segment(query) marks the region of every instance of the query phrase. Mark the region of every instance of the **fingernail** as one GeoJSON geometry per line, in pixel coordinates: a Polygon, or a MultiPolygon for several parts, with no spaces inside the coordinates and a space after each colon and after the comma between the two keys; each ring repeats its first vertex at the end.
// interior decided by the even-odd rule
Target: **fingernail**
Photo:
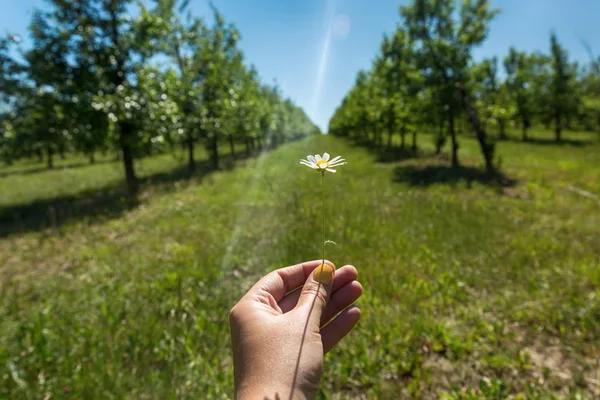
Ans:
{"type": "Polygon", "coordinates": [[[330,266],[326,264],[321,264],[317,269],[314,274],[314,279],[324,285],[329,285],[333,277],[333,268],[330,266]]]}

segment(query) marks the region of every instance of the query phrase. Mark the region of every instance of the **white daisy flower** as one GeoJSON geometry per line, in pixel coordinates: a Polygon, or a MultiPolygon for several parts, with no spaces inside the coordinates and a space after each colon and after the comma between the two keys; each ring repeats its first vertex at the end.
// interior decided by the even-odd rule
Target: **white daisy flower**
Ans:
{"type": "Polygon", "coordinates": [[[332,168],[346,164],[345,159],[341,158],[341,156],[337,156],[330,160],[330,156],[328,153],[324,153],[323,156],[319,155],[308,155],[306,160],[302,159],[299,164],[301,164],[318,171],[324,173],[324,171],[328,171],[334,173],[337,171],[332,168]]]}

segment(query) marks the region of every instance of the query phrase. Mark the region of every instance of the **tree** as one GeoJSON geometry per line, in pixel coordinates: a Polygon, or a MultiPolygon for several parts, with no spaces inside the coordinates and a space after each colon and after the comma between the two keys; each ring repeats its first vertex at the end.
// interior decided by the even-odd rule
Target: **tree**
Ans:
{"type": "Polygon", "coordinates": [[[509,120],[513,117],[515,112],[508,95],[507,85],[499,81],[497,74],[497,57],[489,59],[484,59],[481,63],[474,65],[472,73],[474,74],[473,79],[475,83],[473,93],[476,100],[475,103],[482,119],[482,123],[488,126],[497,126],[500,139],[507,139],[506,128],[509,120]]]}
{"type": "Polygon", "coordinates": [[[10,54],[15,45],[19,43],[20,39],[16,36],[10,34],[5,37],[0,38],[0,156],[8,165],[12,162],[18,148],[16,146],[16,132],[14,128],[14,123],[18,116],[14,109],[16,103],[22,93],[21,82],[22,68],[14,59],[10,54]]]}
{"type": "Polygon", "coordinates": [[[581,76],[579,84],[579,92],[581,93],[580,114],[580,118],[585,129],[598,132],[600,135],[600,58],[592,61],[588,67],[583,70],[581,76]]]}
{"type": "Polygon", "coordinates": [[[207,62],[205,50],[209,45],[208,38],[210,33],[203,20],[192,15],[188,8],[188,1],[164,0],[159,0],[153,13],[146,14],[153,27],[152,38],[158,49],[166,54],[174,67],[175,75],[169,90],[181,113],[182,134],[180,137],[187,150],[188,156],[188,168],[190,175],[196,169],[196,163],[194,149],[197,142],[206,135],[201,119],[205,112],[202,93],[204,81],[206,77],[207,62]]]}
{"type": "MultiPolygon", "coordinates": [[[[50,83],[54,91],[62,96],[75,92],[79,99],[83,99],[82,116],[88,112],[103,112],[108,120],[104,126],[109,125],[110,138],[120,150],[125,172],[128,193],[133,196],[139,188],[134,167],[134,159],[142,154],[140,144],[147,142],[154,133],[142,130],[147,114],[147,101],[154,100],[144,94],[140,85],[146,61],[152,54],[152,48],[148,44],[149,32],[153,26],[144,19],[145,15],[142,8],[139,16],[134,19],[129,16],[128,11],[134,0],[81,0],[73,4],[60,0],[49,0],[50,6],[48,11],[38,12],[39,19],[45,21],[41,24],[44,33],[43,37],[60,38],[65,47],[60,53],[54,54],[59,60],[66,59],[67,82],[69,87],[63,90],[56,78],[50,83]]],[[[101,129],[87,128],[87,123],[83,129],[78,128],[79,137],[88,137],[102,131],[101,129]]],[[[88,148],[83,139],[81,147],[88,148]]],[[[101,118],[97,113],[95,118],[101,118]]]]}
{"type": "Polygon", "coordinates": [[[382,77],[377,75],[377,71],[359,71],[356,80],[355,85],[345,98],[343,99],[342,104],[335,112],[329,125],[329,131],[336,135],[347,136],[359,142],[377,145],[381,142],[380,131],[384,129],[381,119],[384,114],[385,104],[381,90],[383,82],[382,77]]]}
{"type": "Polygon", "coordinates": [[[404,19],[410,39],[414,43],[419,66],[425,76],[427,86],[436,88],[439,96],[447,107],[448,128],[452,142],[452,165],[459,166],[458,145],[455,126],[455,122],[462,110],[466,111],[466,116],[476,134],[488,172],[493,170],[494,145],[489,141],[471,97],[472,83],[469,79],[468,69],[473,48],[482,43],[487,34],[489,22],[498,12],[491,9],[487,0],[464,0],[459,10],[454,0],[415,0],[413,4],[401,8],[401,13],[404,19]]]}
{"type": "Polygon", "coordinates": [[[224,135],[224,126],[226,122],[228,104],[227,104],[234,66],[237,62],[241,62],[242,54],[237,48],[237,43],[239,39],[239,33],[233,25],[226,23],[223,17],[217,10],[213,8],[215,22],[209,33],[207,43],[200,56],[204,66],[202,74],[204,80],[202,93],[202,97],[206,113],[203,117],[202,124],[207,134],[207,146],[211,154],[212,163],[214,168],[219,168],[218,142],[224,135]]]}
{"type": "Polygon", "coordinates": [[[359,138],[368,142],[369,136],[369,113],[368,106],[371,99],[369,98],[368,75],[367,71],[359,71],[356,80],[355,89],[352,93],[353,97],[352,101],[355,103],[356,111],[356,119],[354,119],[354,123],[349,127],[354,129],[359,138]]]}
{"type": "Polygon", "coordinates": [[[411,128],[412,118],[414,114],[414,102],[415,96],[420,88],[415,84],[416,80],[413,59],[412,48],[405,31],[399,27],[391,38],[385,37],[381,46],[380,56],[374,62],[374,74],[382,76],[380,92],[384,103],[384,125],[388,135],[387,142],[388,149],[392,147],[392,137],[399,129],[401,136],[401,148],[405,147],[405,137],[411,128]]]}
{"type": "Polygon", "coordinates": [[[561,133],[564,128],[566,121],[572,114],[575,108],[574,104],[575,94],[573,88],[574,75],[568,61],[568,55],[565,49],[560,45],[554,32],[551,35],[552,76],[551,81],[550,106],[549,111],[554,122],[555,130],[555,138],[557,142],[561,141],[561,133]]]}
{"type": "Polygon", "coordinates": [[[527,130],[531,127],[534,109],[532,91],[533,80],[532,61],[524,52],[519,52],[512,46],[504,60],[504,66],[506,74],[506,81],[505,81],[507,92],[515,107],[515,115],[521,127],[523,141],[528,141],[527,130]]]}
{"type": "Polygon", "coordinates": [[[29,132],[33,146],[43,149],[46,153],[48,169],[53,168],[53,155],[59,151],[62,155],[71,135],[71,129],[75,123],[71,112],[75,109],[72,105],[76,103],[77,95],[73,90],[73,81],[72,68],[68,60],[69,50],[69,41],[62,30],[51,27],[42,12],[36,11],[29,29],[33,40],[33,48],[25,54],[27,76],[26,80],[28,92],[21,111],[26,118],[26,123],[21,127],[20,132],[29,132]]]}

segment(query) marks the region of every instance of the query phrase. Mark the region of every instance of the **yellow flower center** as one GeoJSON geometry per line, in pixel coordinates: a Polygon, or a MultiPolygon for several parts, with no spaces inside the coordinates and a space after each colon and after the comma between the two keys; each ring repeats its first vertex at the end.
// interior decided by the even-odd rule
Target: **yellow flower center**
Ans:
{"type": "Polygon", "coordinates": [[[327,169],[329,167],[329,163],[327,161],[323,160],[318,160],[316,164],[319,169],[327,169]]]}

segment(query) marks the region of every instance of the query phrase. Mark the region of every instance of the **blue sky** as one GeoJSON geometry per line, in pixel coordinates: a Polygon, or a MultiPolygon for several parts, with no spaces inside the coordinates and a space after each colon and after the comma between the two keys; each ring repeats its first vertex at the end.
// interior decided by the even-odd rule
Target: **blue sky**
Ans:
{"type": "MultiPolygon", "coordinates": [[[[307,114],[325,131],[329,119],[345,94],[352,87],[356,74],[360,69],[368,68],[379,47],[384,32],[391,32],[399,20],[398,6],[407,1],[389,0],[212,0],[230,22],[234,22],[242,34],[241,46],[248,62],[254,64],[265,82],[277,81],[285,94],[306,110],[307,114]]],[[[600,0],[492,0],[493,6],[502,10],[491,25],[490,35],[484,45],[475,52],[476,59],[495,55],[504,56],[511,45],[526,51],[541,50],[548,53],[550,30],[556,30],[559,39],[567,48],[571,57],[586,62],[589,58],[580,40],[587,41],[596,56],[600,54],[600,0]]],[[[0,34],[8,32],[26,36],[32,10],[45,4],[43,0],[0,0],[0,34]]],[[[209,15],[208,0],[191,0],[192,10],[199,15],[209,15]]]]}

